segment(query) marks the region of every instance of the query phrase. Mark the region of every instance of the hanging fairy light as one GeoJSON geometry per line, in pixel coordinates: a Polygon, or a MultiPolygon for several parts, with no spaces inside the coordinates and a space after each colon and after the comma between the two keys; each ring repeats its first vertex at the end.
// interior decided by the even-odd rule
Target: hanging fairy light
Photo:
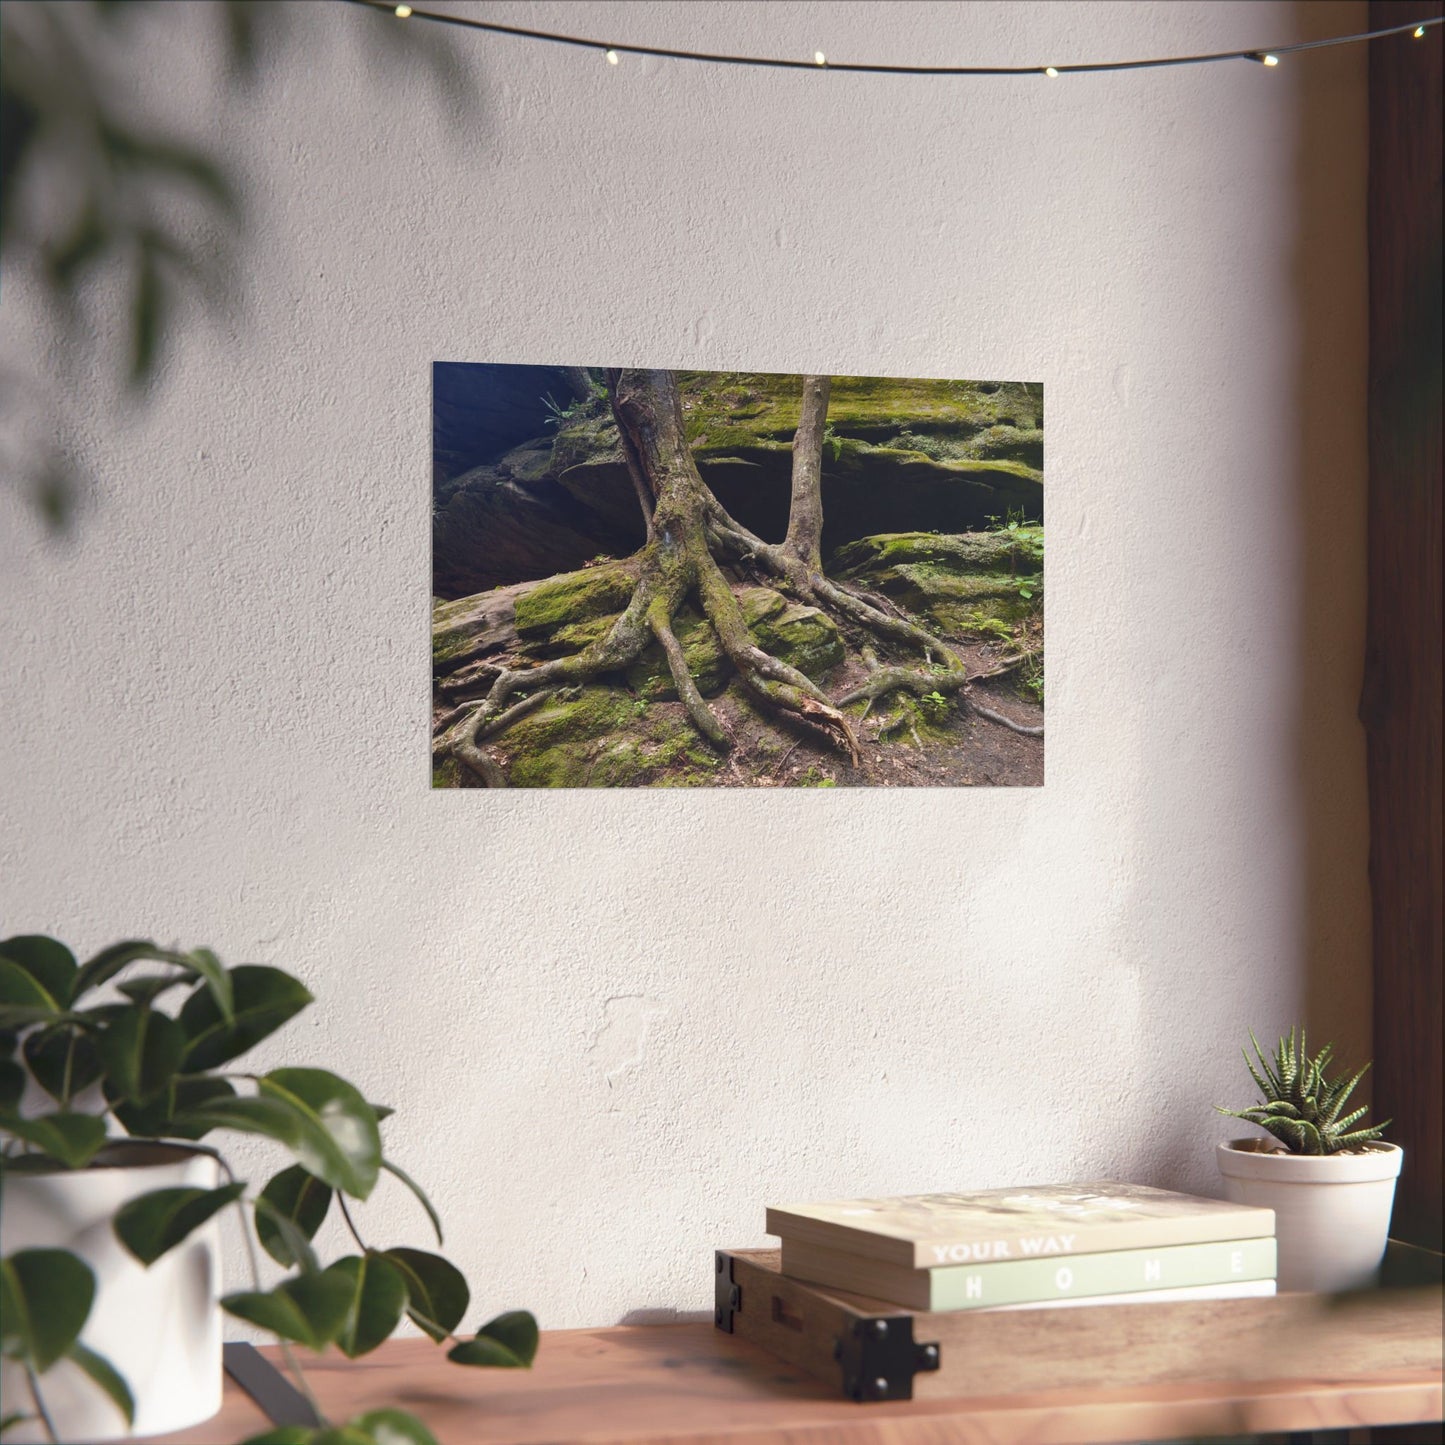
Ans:
{"type": "Polygon", "coordinates": [[[812,61],[695,51],[602,41],[564,33],[534,29],[423,9],[386,0],[347,0],[365,8],[455,27],[602,52],[611,66],[624,54],[729,66],[900,75],[961,76],[1001,76],[1042,75],[1052,79],[1068,74],[1153,69],[1243,60],[1277,68],[1282,57],[1304,51],[1367,42],[1405,33],[1422,40],[1428,31],[1445,23],[1445,17],[1270,48],[1256,48],[1135,60],[1055,65],[991,66],[906,65],[829,61],[822,50],[815,50],[812,61]]]}

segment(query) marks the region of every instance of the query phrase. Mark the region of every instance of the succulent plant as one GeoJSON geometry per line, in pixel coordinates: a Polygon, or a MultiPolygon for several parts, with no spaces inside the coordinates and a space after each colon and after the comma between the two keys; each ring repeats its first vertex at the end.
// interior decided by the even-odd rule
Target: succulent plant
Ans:
{"type": "Polygon", "coordinates": [[[1247,1066],[1264,1099],[1242,1111],[1215,1106],[1220,1113],[1254,1122],[1279,1140],[1291,1153],[1301,1155],[1330,1155],[1381,1137],[1390,1120],[1373,1127],[1350,1130],[1369,1111],[1366,1105],[1343,1115],[1344,1104],[1370,1066],[1368,1062],[1350,1078],[1331,1081],[1325,1078],[1325,1069],[1333,1054],[1333,1044],[1327,1044],[1315,1058],[1309,1058],[1304,1027],[1291,1029],[1288,1039],[1281,1037],[1271,1065],[1251,1031],[1250,1038],[1263,1073],[1256,1069],[1247,1050],[1243,1050],[1247,1066]]]}

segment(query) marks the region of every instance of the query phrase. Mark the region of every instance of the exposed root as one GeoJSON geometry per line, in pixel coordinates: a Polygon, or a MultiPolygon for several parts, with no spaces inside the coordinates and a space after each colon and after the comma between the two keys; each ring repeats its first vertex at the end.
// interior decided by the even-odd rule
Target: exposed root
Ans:
{"type": "Polygon", "coordinates": [[[659,597],[648,612],[648,622],[666,657],[676,690],[692,721],[705,738],[721,751],[728,752],[733,744],[719,721],[702,697],[688,669],[683,651],[672,629],[664,600],[659,597]]]}
{"type": "Polygon", "coordinates": [[[1029,726],[1017,723],[969,698],[969,706],[975,713],[989,721],[1026,736],[1044,736],[1044,726],[1029,726]]]}

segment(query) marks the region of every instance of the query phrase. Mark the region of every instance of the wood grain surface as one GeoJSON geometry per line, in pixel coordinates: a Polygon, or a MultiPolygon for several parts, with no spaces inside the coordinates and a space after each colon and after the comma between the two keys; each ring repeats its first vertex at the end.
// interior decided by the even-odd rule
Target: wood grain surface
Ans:
{"type": "MultiPolygon", "coordinates": [[[[848,1403],[804,1372],[710,1326],[692,1324],[546,1332],[535,1367],[527,1372],[468,1370],[451,1365],[427,1340],[393,1340],[360,1362],[325,1356],[307,1371],[324,1410],[339,1420],[387,1403],[410,1410],[426,1420],[442,1445],[538,1445],[542,1442],[577,1442],[581,1445],[702,1445],[726,1441],[770,1445],[1063,1445],[1293,1430],[1353,1428],[1368,1424],[1439,1419],[1442,1410],[1440,1369],[1382,1371],[1370,1378],[1165,1384],[1131,1389],[1058,1389],[864,1405],[848,1403]]],[[[265,1428],[260,1412],[229,1382],[222,1414],[194,1430],[163,1437],[165,1445],[219,1445],[265,1428]]]]}

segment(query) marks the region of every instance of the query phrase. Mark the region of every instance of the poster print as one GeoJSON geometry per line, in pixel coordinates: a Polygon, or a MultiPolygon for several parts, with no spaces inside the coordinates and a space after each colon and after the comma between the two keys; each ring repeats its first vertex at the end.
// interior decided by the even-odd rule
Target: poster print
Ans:
{"type": "Polygon", "coordinates": [[[1043,388],[1038,383],[437,363],[433,373],[433,787],[784,787],[1040,785],[1043,781],[1044,667],[1043,388]]]}

